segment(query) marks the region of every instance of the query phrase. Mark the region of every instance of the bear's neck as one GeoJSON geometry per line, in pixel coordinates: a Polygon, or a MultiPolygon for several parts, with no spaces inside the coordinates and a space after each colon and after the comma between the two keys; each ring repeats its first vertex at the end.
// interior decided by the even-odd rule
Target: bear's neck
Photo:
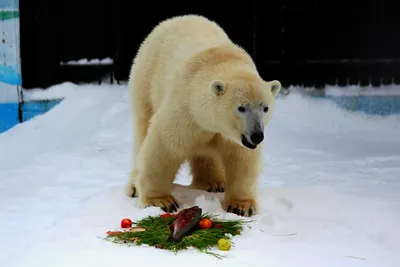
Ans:
{"type": "Polygon", "coordinates": [[[192,94],[193,101],[189,108],[191,117],[193,118],[193,123],[202,130],[208,132],[212,133],[216,133],[220,132],[219,125],[218,123],[214,123],[217,121],[215,110],[213,107],[213,102],[210,95],[206,94],[192,94]]]}

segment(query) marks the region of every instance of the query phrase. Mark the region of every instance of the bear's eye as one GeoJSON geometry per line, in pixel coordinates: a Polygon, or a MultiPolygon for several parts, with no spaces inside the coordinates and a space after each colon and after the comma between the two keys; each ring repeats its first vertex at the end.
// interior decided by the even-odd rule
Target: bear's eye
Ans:
{"type": "Polygon", "coordinates": [[[268,107],[264,107],[263,110],[266,114],[267,113],[269,109],[268,107]]]}
{"type": "Polygon", "coordinates": [[[243,107],[242,106],[238,107],[238,111],[243,113],[247,110],[243,107]]]}

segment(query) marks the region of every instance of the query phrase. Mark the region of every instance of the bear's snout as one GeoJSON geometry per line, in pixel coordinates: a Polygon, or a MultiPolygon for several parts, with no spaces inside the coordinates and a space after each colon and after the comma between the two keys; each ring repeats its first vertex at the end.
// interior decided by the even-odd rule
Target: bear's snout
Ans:
{"type": "Polygon", "coordinates": [[[263,141],[264,137],[264,133],[262,131],[259,131],[251,133],[250,138],[251,142],[255,145],[257,145],[261,143],[263,141]]]}

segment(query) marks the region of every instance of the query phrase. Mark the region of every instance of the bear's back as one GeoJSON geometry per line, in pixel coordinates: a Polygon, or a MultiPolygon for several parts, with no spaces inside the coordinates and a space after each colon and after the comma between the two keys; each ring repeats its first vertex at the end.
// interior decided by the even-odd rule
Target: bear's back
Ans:
{"type": "Polygon", "coordinates": [[[142,77],[146,76],[151,84],[151,89],[149,95],[152,104],[155,109],[160,106],[165,94],[165,90],[169,90],[173,85],[177,76],[182,74],[188,60],[201,51],[209,48],[232,43],[223,29],[219,27],[216,23],[204,17],[197,15],[185,15],[168,19],[158,24],[143,42],[138,52],[135,62],[137,64],[136,68],[138,72],[136,76],[142,77]]]}
{"type": "Polygon", "coordinates": [[[230,43],[231,41],[222,28],[214,22],[204,17],[197,15],[186,15],[172,18],[160,23],[158,27],[156,27],[154,31],[155,35],[159,36],[162,43],[165,48],[170,48],[171,55],[175,52],[180,59],[182,54],[186,55],[189,57],[200,51],[208,48],[230,43]]]}

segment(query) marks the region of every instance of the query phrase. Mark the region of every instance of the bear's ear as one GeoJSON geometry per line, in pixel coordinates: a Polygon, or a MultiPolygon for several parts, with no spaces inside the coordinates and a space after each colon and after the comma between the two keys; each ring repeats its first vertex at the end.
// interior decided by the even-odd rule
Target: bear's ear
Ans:
{"type": "Polygon", "coordinates": [[[274,81],[270,81],[269,84],[271,88],[271,91],[274,97],[276,97],[279,92],[280,92],[281,88],[281,83],[277,80],[272,80],[274,81]]]}
{"type": "Polygon", "coordinates": [[[223,81],[219,80],[213,80],[212,82],[211,80],[210,87],[211,91],[216,95],[220,95],[224,94],[225,90],[225,85],[223,81]]]}

